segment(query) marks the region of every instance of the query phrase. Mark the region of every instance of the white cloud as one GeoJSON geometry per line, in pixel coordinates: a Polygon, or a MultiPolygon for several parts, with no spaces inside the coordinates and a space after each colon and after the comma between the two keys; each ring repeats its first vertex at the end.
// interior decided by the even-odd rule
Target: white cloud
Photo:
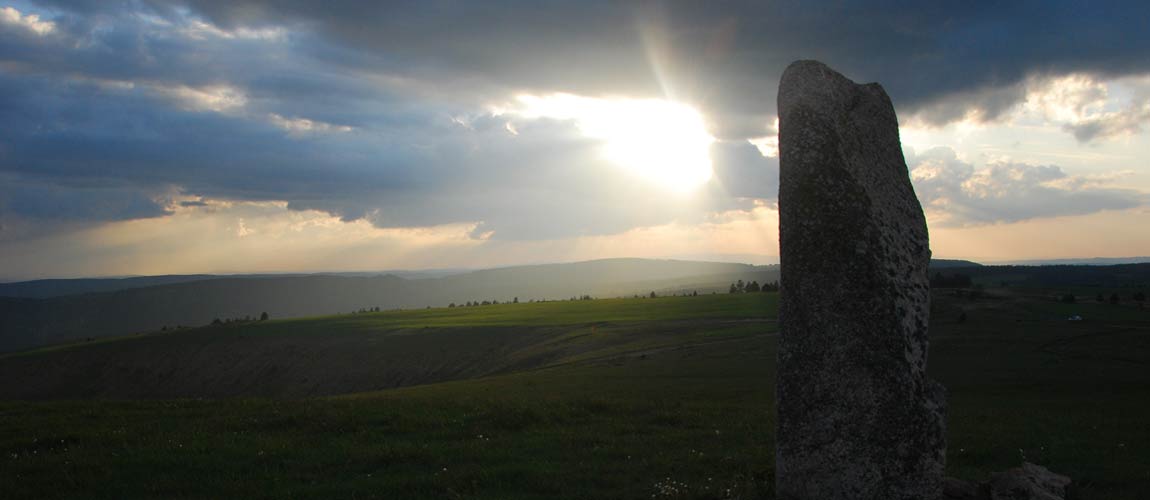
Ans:
{"type": "Polygon", "coordinates": [[[54,22],[41,20],[40,16],[36,14],[23,14],[17,9],[10,7],[0,8],[0,24],[19,28],[40,36],[46,36],[56,31],[56,25],[54,22]]]}
{"type": "Polygon", "coordinates": [[[150,84],[149,86],[153,92],[176,102],[181,108],[191,111],[210,111],[221,113],[239,110],[247,104],[247,96],[241,89],[228,85],[216,85],[197,87],[182,85],[150,84]]]}
{"type": "Polygon", "coordinates": [[[1150,121],[1150,77],[1117,79],[1104,81],[1094,76],[1086,74],[1071,74],[1054,78],[1034,79],[1031,83],[1026,102],[1019,113],[1023,116],[1037,115],[1071,133],[1082,143],[1119,136],[1141,133],[1143,123],[1150,121]]]}
{"type": "Polygon", "coordinates": [[[763,157],[772,158],[778,157],[779,152],[778,135],[779,119],[776,117],[770,129],[771,134],[760,137],[748,138],[746,141],[755,146],[763,157]]]}
{"type": "Polygon", "coordinates": [[[1094,77],[1084,74],[1072,74],[1052,78],[1032,79],[1029,85],[1026,100],[1022,107],[1022,113],[1035,113],[1048,120],[1059,122],[1076,122],[1096,116],[1104,110],[1110,97],[1108,86],[1094,77]]]}
{"type": "Polygon", "coordinates": [[[719,213],[698,224],[676,222],[632,228],[616,234],[580,236],[549,240],[505,241],[476,237],[477,222],[402,228],[377,228],[364,219],[347,222],[318,210],[290,210],[284,201],[233,201],[175,195],[169,217],[112,222],[52,234],[41,240],[0,241],[0,250],[7,258],[0,278],[15,279],[49,276],[81,276],[119,274],[158,274],[210,272],[349,271],[459,267],[480,268],[530,263],[575,261],[622,256],[672,258],[694,255],[742,255],[769,262],[777,252],[777,211],[762,203],[747,211],[733,210],[719,213]]]}
{"type": "Polygon", "coordinates": [[[1150,199],[1148,193],[1113,186],[1112,182],[1122,177],[1122,173],[1088,176],[1071,176],[1055,165],[1035,165],[1005,161],[992,162],[982,169],[960,159],[952,149],[940,146],[916,155],[911,151],[908,155],[912,181],[931,223],[942,226],[965,226],[1014,222],[1038,218],[1087,214],[1101,211],[1133,208],[1146,204],[1150,199]]]}
{"type": "Polygon", "coordinates": [[[286,38],[287,30],[282,27],[254,28],[241,26],[231,30],[226,30],[212,24],[199,19],[192,18],[187,20],[177,31],[183,35],[194,40],[203,40],[214,38],[233,40],[257,40],[280,41],[286,38]]]}
{"type": "Polygon", "coordinates": [[[339,132],[349,132],[353,130],[353,127],[342,125],[336,125],[324,122],[302,118],[288,118],[272,112],[268,117],[272,124],[294,135],[300,135],[310,133],[339,132]]]}
{"type": "Polygon", "coordinates": [[[1088,73],[1071,73],[1051,76],[1033,76],[1016,85],[971,91],[951,96],[918,110],[905,120],[905,125],[915,128],[931,128],[958,122],[960,128],[975,129],[994,124],[1003,124],[1022,127],[1051,127],[1073,134],[1080,144],[1141,133],[1144,123],[1150,122],[1150,75],[1109,79],[1088,73]]]}

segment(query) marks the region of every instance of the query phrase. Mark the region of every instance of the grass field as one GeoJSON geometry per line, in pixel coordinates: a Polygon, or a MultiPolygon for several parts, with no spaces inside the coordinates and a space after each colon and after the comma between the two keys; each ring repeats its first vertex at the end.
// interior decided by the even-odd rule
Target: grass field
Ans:
{"type": "MultiPolygon", "coordinates": [[[[776,294],[757,294],[561,302],[394,312],[228,326],[68,347],[0,359],[5,386],[34,384],[34,374],[14,381],[6,376],[23,370],[64,371],[89,393],[41,385],[49,397],[109,396],[63,366],[88,360],[162,358],[138,372],[91,374],[97,382],[126,384],[141,397],[161,397],[177,383],[128,383],[136,378],[189,376],[204,370],[203,385],[290,386],[298,370],[276,364],[307,364],[310,376],[338,381],[313,385],[323,397],[0,402],[0,483],[4,497],[166,498],[268,497],[411,498],[772,498],[774,347],[776,294]],[[398,387],[397,374],[419,384],[419,370],[436,358],[472,363],[471,369],[439,373],[444,382],[398,387]],[[374,377],[391,389],[369,392],[374,377]],[[227,355],[227,364],[206,362],[227,355]],[[312,360],[308,348],[325,354],[312,360]]],[[[941,294],[934,302],[930,371],[950,389],[949,474],[975,480],[1028,459],[1075,478],[1081,499],[1137,499],[1150,487],[1150,311],[1098,304],[1060,304],[1043,293],[992,289],[990,297],[973,300],[941,294]],[[1085,320],[1065,321],[1073,313],[1085,320]]]]}

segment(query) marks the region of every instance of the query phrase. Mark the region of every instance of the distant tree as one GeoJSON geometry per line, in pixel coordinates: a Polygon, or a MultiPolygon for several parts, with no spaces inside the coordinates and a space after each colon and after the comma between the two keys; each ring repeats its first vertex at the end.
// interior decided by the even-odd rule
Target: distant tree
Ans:
{"type": "Polygon", "coordinates": [[[501,303],[497,300],[493,300],[492,303],[493,305],[497,305],[501,303]]]}
{"type": "Polygon", "coordinates": [[[269,320],[269,316],[267,312],[262,312],[260,316],[260,321],[265,321],[269,320]]]}
{"type": "Polygon", "coordinates": [[[758,292],[761,290],[760,285],[756,282],[758,281],[752,281],[751,283],[746,286],[746,292],[750,293],[754,292],[758,292]]]}
{"type": "Polygon", "coordinates": [[[735,283],[732,283],[729,288],[729,292],[730,294],[734,294],[739,293],[739,290],[735,283]]]}
{"type": "Polygon", "coordinates": [[[1106,301],[1104,294],[1100,292],[1101,293],[1098,293],[1096,297],[1096,301],[1099,303],[1105,303],[1106,301]]]}
{"type": "Polygon", "coordinates": [[[653,291],[651,291],[649,295],[650,298],[656,298],[657,296],[655,292],[653,291]]]}
{"type": "Polygon", "coordinates": [[[220,318],[216,317],[218,318],[214,318],[210,325],[217,326],[222,325],[223,323],[220,318]]]}
{"type": "Polygon", "coordinates": [[[1071,303],[1071,304],[1076,302],[1076,297],[1072,294],[1065,294],[1060,298],[1061,302],[1066,303],[1071,303]]]}
{"type": "Polygon", "coordinates": [[[449,304],[448,308],[455,308],[456,306],[454,302],[453,302],[449,304]]]}
{"type": "Polygon", "coordinates": [[[697,290],[692,292],[692,296],[698,296],[697,290]]]}
{"type": "Polygon", "coordinates": [[[966,311],[961,311],[961,312],[957,320],[958,323],[964,323],[967,319],[967,315],[966,311]]]}
{"type": "Polygon", "coordinates": [[[519,302],[519,301],[518,297],[514,297],[512,303],[514,304],[518,304],[519,302]]]}
{"type": "Polygon", "coordinates": [[[1145,293],[1140,291],[1133,294],[1132,299],[1138,303],[1139,307],[1141,307],[1143,303],[1146,299],[1145,293]]]}
{"type": "Polygon", "coordinates": [[[741,293],[745,291],[745,283],[741,279],[736,282],[737,291],[741,293]]]}
{"type": "Polygon", "coordinates": [[[1119,304],[1120,300],[1120,299],[1117,293],[1115,292],[1110,296],[1109,301],[1110,304],[1115,305],[1119,304]]]}

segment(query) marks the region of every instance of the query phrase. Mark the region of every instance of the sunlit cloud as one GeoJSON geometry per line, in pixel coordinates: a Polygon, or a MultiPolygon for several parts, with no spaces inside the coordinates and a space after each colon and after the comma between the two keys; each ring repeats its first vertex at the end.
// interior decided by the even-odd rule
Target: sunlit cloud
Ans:
{"type": "Polygon", "coordinates": [[[205,199],[186,196],[172,197],[168,217],[111,222],[71,232],[51,234],[42,238],[11,242],[2,247],[6,260],[3,279],[48,276],[308,271],[359,271],[455,267],[479,268],[543,262],[572,261],[625,256],[653,258],[692,258],[764,263],[777,261],[777,211],[765,203],[748,210],[731,210],[714,214],[701,223],[671,223],[633,228],[620,233],[530,241],[498,241],[475,234],[479,223],[464,223],[419,227],[381,229],[362,219],[349,222],[316,210],[290,210],[284,202],[258,202],[205,199]]]}
{"type": "Polygon", "coordinates": [[[244,40],[263,40],[280,41],[286,38],[287,30],[283,27],[269,27],[263,28],[239,27],[229,30],[222,29],[215,25],[199,19],[190,19],[178,31],[189,39],[202,40],[217,38],[231,40],[235,39],[244,40]]]}
{"type": "Polygon", "coordinates": [[[321,133],[328,132],[349,132],[353,130],[353,127],[342,125],[336,125],[319,121],[302,118],[287,118],[275,113],[267,115],[272,124],[293,134],[321,133]]]}
{"type": "Polygon", "coordinates": [[[189,111],[210,111],[220,113],[224,113],[241,109],[245,106],[248,100],[244,92],[238,88],[225,84],[197,87],[178,85],[153,84],[149,86],[153,92],[174,102],[183,109],[189,111]]]}
{"type": "Polygon", "coordinates": [[[755,146],[763,157],[772,158],[777,158],[779,153],[778,134],[779,121],[776,117],[770,129],[771,133],[765,136],[746,139],[746,141],[755,146]]]}
{"type": "Polygon", "coordinates": [[[965,226],[1015,222],[1040,218],[1087,214],[1110,210],[1122,210],[1145,206],[1150,200],[1150,193],[1115,185],[1116,181],[1126,176],[1121,173],[1087,176],[1069,175],[1056,165],[1035,165],[1005,161],[992,162],[981,169],[960,159],[952,148],[939,147],[911,155],[908,159],[916,192],[923,204],[932,227],[965,226]]]}
{"type": "MultiPolygon", "coordinates": [[[[544,96],[524,95],[517,97],[517,104],[510,108],[497,110],[498,114],[506,114],[524,119],[544,118],[574,121],[581,132],[587,137],[603,141],[602,153],[605,158],[634,174],[676,192],[683,193],[691,191],[711,179],[713,171],[708,149],[715,139],[706,131],[705,122],[699,112],[686,105],[658,99],[606,99],[585,97],[568,94],[553,94],[544,96]]],[[[515,129],[510,127],[509,132],[515,133],[515,129]]]]}
{"type": "Polygon", "coordinates": [[[1138,134],[1150,119],[1150,76],[1131,76],[1116,78],[1106,78],[1088,73],[1071,73],[1056,75],[1037,75],[1011,86],[971,91],[946,98],[917,110],[904,120],[904,125],[913,129],[955,126],[962,134],[999,124],[1021,127],[1051,127],[1071,134],[1082,143],[1138,134]]]}
{"type": "Polygon", "coordinates": [[[36,14],[23,14],[18,10],[12,7],[4,7],[0,9],[0,24],[25,30],[39,36],[43,36],[48,35],[56,31],[56,24],[51,21],[41,20],[40,16],[36,14]]]}
{"type": "Polygon", "coordinates": [[[47,275],[76,275],[141,273],[152,274],[207,272],[258,272],[391,269],[419,263],[419,256],[454,249],[461,252],[485,243],[470,236],[476,224],[457,224],[416,228],[380,229],[363,220],[348,222],[319,211],[288,209],[285,202],[257,202],[197,199],[190,205],[174,202],[169,217],[113,222],[71,233],[54,235],[36,245],[17,242],[5,248],[5,254],[23,267],[9,267],[7,272],[26,272],[47,275]],[[32,250],[46,243],[54,263],[50,264],[32,250]]]}

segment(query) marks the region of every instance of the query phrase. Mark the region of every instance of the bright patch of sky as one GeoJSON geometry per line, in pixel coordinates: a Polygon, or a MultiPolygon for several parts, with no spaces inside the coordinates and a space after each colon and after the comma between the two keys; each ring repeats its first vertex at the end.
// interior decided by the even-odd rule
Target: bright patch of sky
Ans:
{"type": "MultiPolygon", "coordinates": [[[[495,109],[497,115],[506,114],[525,119],[544,118],[573,121],[585,136],[604,142],[601,150],[603,157],[633,174],[680,194],[690,192],[711,179],[713,172],[709,149],[714,139],[706,129],[702,115],[696,110],[682,104],[656,99],[595,98],[565,94],[553,94],[544,96],[522,95],[517,97],[515,106],[495,109]]],[[[509,132],[516,133],[512,124],[508,122],[509,132]]]]}

